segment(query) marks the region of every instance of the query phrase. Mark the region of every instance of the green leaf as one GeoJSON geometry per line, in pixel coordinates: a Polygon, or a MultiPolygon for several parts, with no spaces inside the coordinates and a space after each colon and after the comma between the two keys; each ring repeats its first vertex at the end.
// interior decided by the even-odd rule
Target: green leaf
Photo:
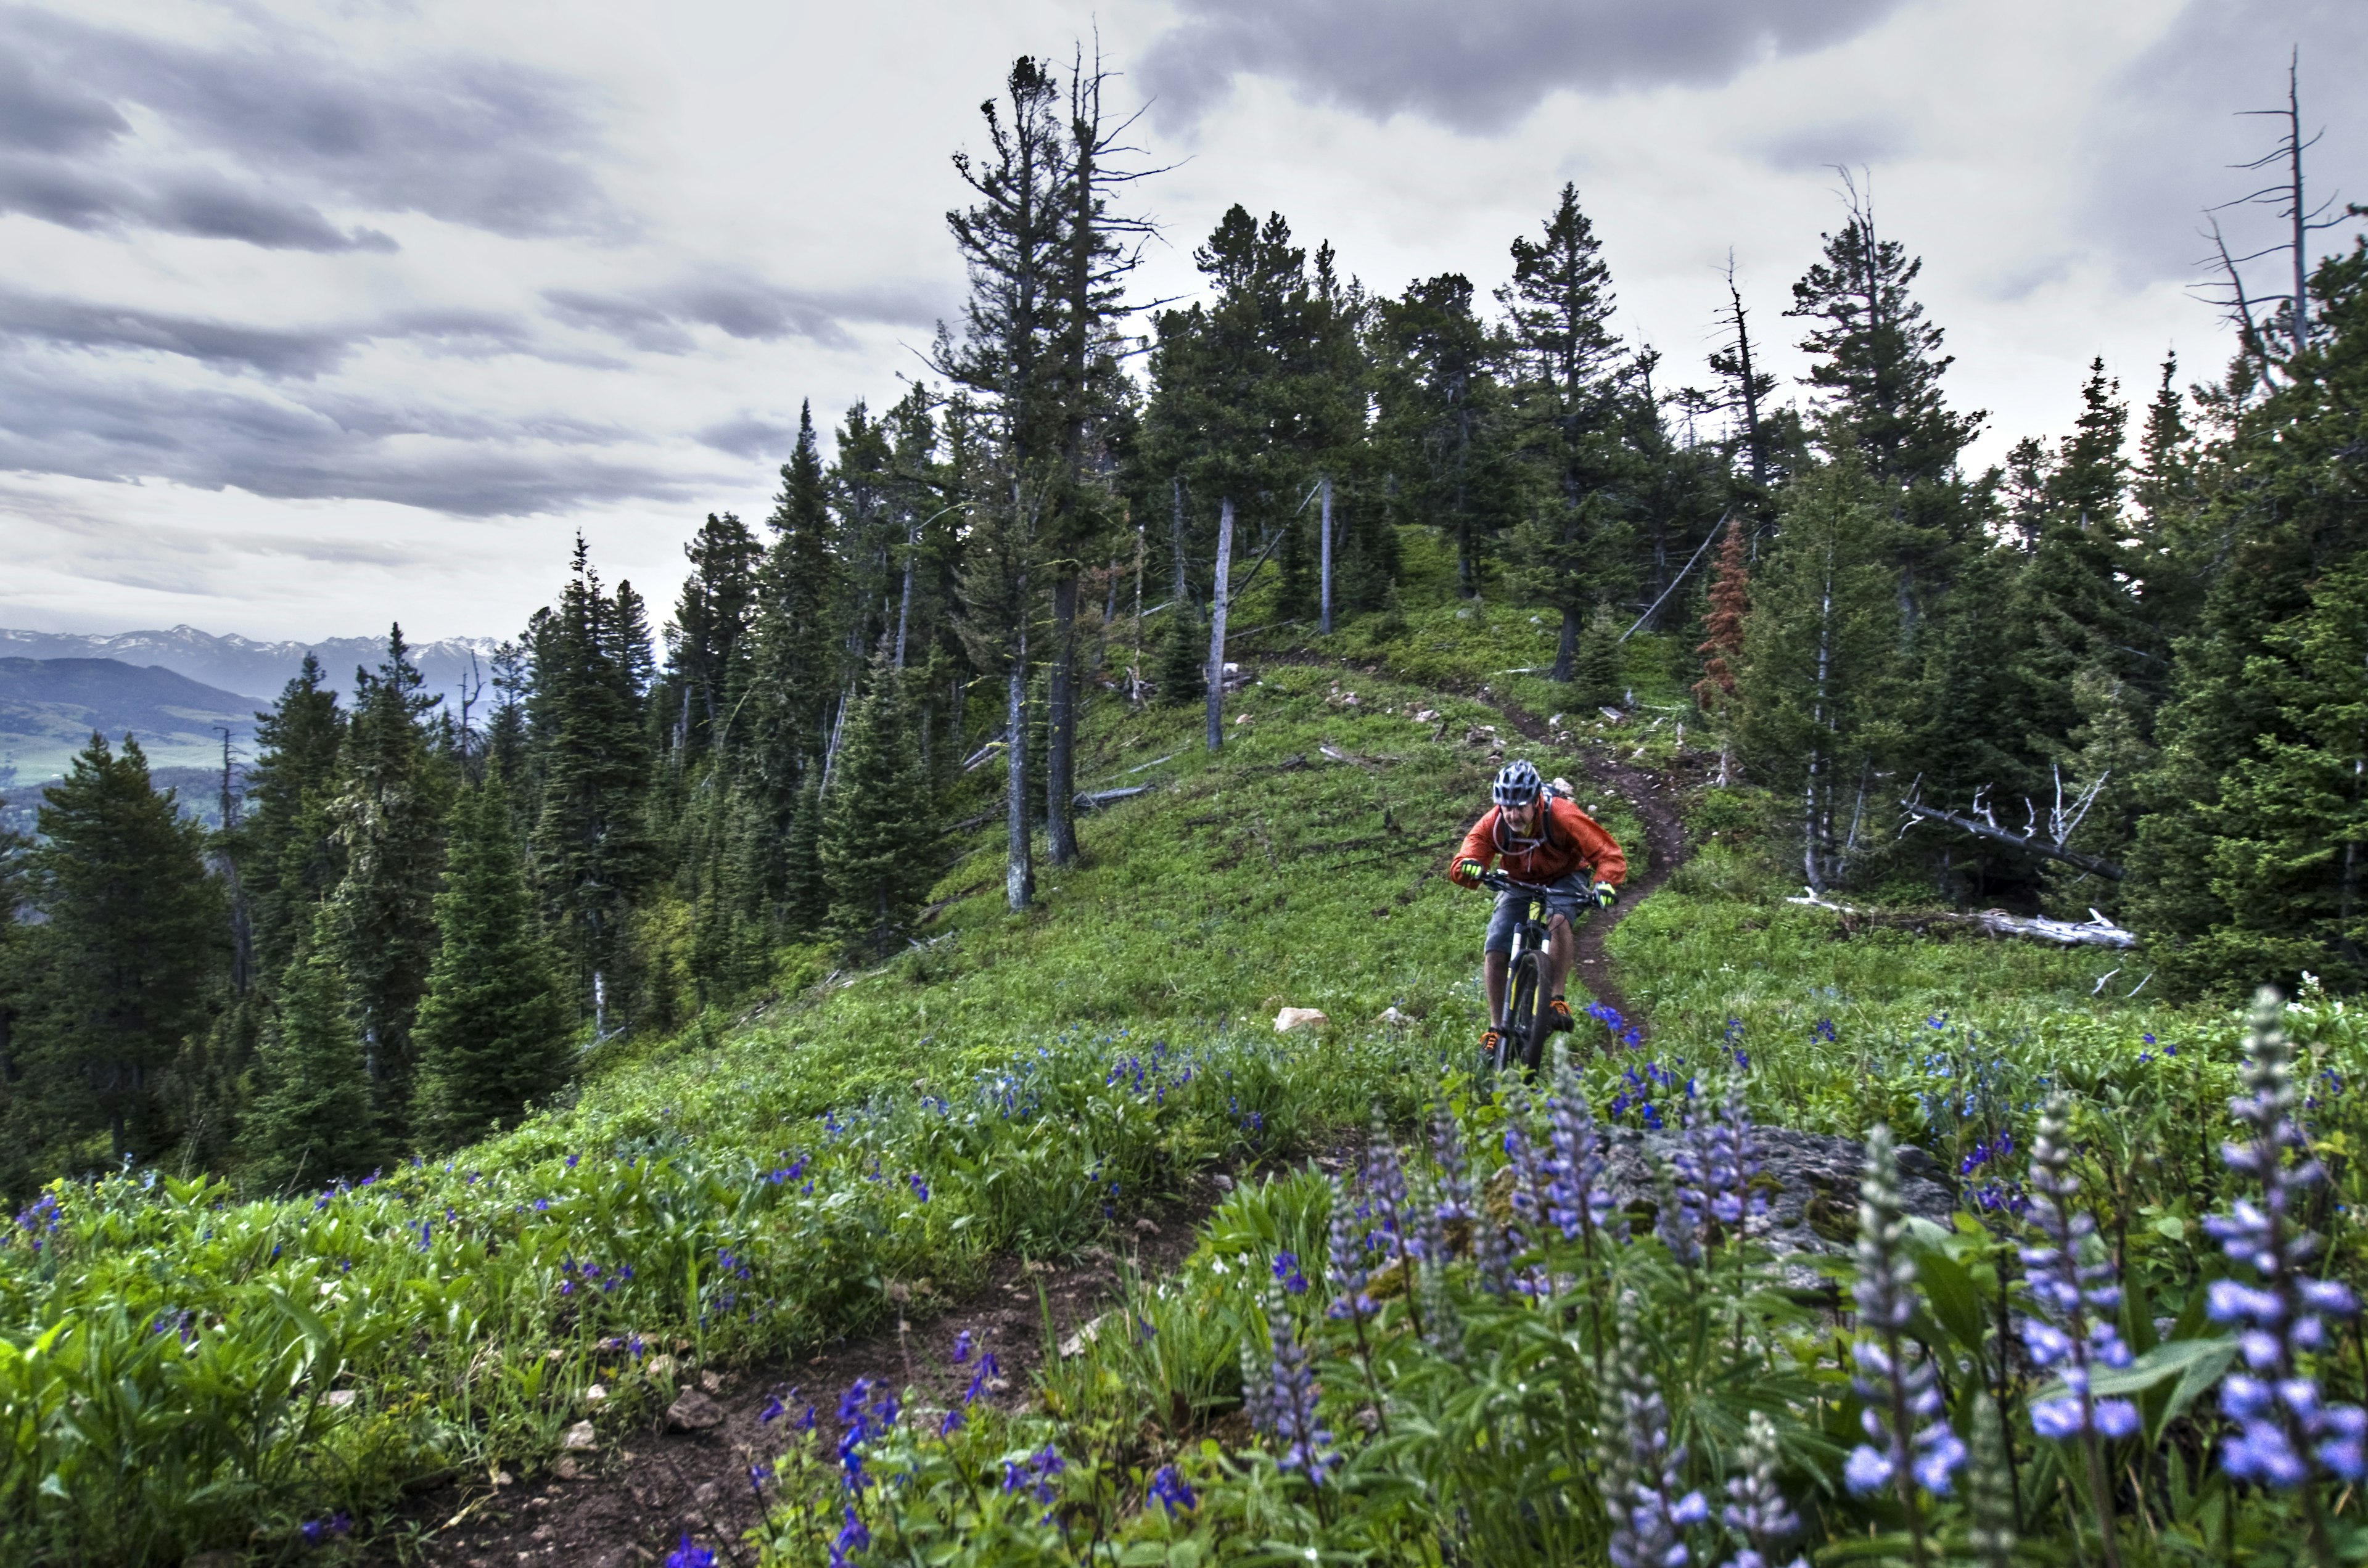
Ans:
{"type": "MultiPolygon", "coordinates": [[[[2098,1397],[2139,1394],[2174,1378],[2180,1379],[2182,1390],[2194,1381],[2196,1393],[2216,1382],[2233,1359],[2238,1346],[2233,1338],[2169,1340],[2135,1358],[2127,1368],[2092,1371],[2089,1391],[2098,1397]]],[[[2034,1403],[2066,1396],[2071,1391],[2058,1379],[2032,1395],[2034,1403]]]]}
{"type": "Polygon", "coordinates": [[[1919,1280],[1935,1320],[1969,1352],[1979,1358],[1986,1340],[1986,1314],[1969,1269],[1934,1245],[1915,1250],[1919,1280]]]}

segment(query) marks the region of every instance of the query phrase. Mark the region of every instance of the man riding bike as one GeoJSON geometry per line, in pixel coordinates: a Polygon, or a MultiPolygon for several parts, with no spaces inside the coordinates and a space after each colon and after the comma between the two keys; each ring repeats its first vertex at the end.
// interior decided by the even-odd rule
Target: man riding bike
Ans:
{"type": "MultiPolygon", "coordinates": [[[[1526,759],[1514,759],[1503,767],[1492,786],[1494,806],[1469,830],[1449,874],[1459,886],[1473,887],[1489,871],[1492,859],[1510,880],[1543,887],[1549,934],[1550,999],[1546,1010],[1551,1028],[1568,1031],[1574,1023],[1565,993],[1577,946],[1572,925],[1582,903],[1609,907],[1628,869],[1618,842],[1565,795],[1548,792],[1536,768],[1526,759]]],[[[1481,1040],[1484,1057],[1493,1062],[1505,1025],[1508,960],[1517,927],[1526,915],[1531,894],[1508,890],[1499,893],[1484,941],[1484,973],[1492,1022],[1481,1040]]]]}

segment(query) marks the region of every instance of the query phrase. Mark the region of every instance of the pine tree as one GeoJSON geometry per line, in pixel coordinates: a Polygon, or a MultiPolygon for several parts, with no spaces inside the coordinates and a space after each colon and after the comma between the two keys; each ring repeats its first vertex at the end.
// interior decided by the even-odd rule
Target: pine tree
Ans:
{"type": "Polygon", "coordinates": [[[315,657],[307,652],[298,676],[287,683],[274,710],[257,716],[256,760],[248,772],[239,853],[250,869],[256,965],[263,975],[275,978],[286,969],[319,903],[332,892],[344,869],[329,809],[336,796],[346,720],[315,657]]]}
{"type": "Polygon", "coordinates": [[[809,939],[822,931],[827,915],[830,895],[820,848],[825,815],[821,764],[817,762],[808,768],[806,783],[800,789],[780,852],[781,878],[778,926],[782,934],[794,939],[809,939]]]}
{"type": "Polygon", "coordinates": [[[2034,549],[2015,586],[2018,619],[2023,643],[2016,662],[2024,694],[2020,710],[2026,752],[2040,763],[2061,759],[2071,749],[2070,733],[2082,722],[2074,684],[2088,670],[2127,684],[2163,666],[2160,653],[2146,647],[2150,630],[2133,588],[2135,578],[2123,529],[2122,505],[2128,473],[2122,446],[2127,415],[2099,358],[2083,387],[2083,413],[2046,475],[2034,549]]]}
{"type": "Polygon", "coordinates": [[[2311,612],[2311,587],[2368,548],[2368,475],[2363,473],[2357,432],[2368,415],[2368,247],[2322,263],[2311,283],[2321,307],[2312,346],[2287,362],[2285,382],[2238,415],[2209,483],[2210,503],[2196,532],[2227,540],[2226,563],[2211,577],[2196,631],[2178,642],[2172,698],[2157,721],[2154,741],[2159,762],[2142,786],[2146,809],[2130,860],[2126,906],[2171,985],[2188,988],[2240,988],[2260,978],[2231,971],[2224,956],[2202,938],[2250,917],[2226,902],[2235,881],[2205,870],[2221,863],[2214,817],[2224,782],[2264,741],[2296,742],[2282,727],[2296,704],[2275,686],[2281,661],[2264,656],[2271,635],[2311,612]]]}
{"type": "Polygon", "coordinates": [[[258,1051],[257,1091],[239,1133],[250,1190],[282,1194],[301,1185],[320,1185],[362,1176],[386,1161],[391,1152],[378,1125],[363,1050],[345,975],[336,959],[338,933],[333,913],[324,903],[299,935],[297,948],[278,982],[258,1051]]]}
{"type": "Polygon", "coordinates": [[[1207,675],[1205,657],[1207,636],[1205,623],[1188,603],[1174,604],[1161,633],[1160,654],[1156,676],[1156,701],[1160,707],[1185,708],[1200,704],[1206,691],[1207,675]]]}
{"type": "Polygon", "coordinates": [[[1848,222],[1839,233],[1824,235],[1825,255],[1793,286],[1794,305],[1786,314],[1812,323],[1799,347],[1816,358],[1807,381],[1823,394],[1823,443],[1830,457],[1854,453],[1865,475],[1884,495],[1884,507],[1870,521],[1886,528],[1894,565],[1900,640],[1906,643],[1928,604],[1944,591],[1957,547],[1977,537],[1980,518],[1955,474],[1959,458],[1987,415],[1958,413],[1948,408],[1940,383],[1953,358],[1941,353],[1942,332],[1929,322],[1910,290],[1923,265],[1898,242],[1879,236],[1871,200],[1851,184],[1848,222]]]}
{"type": "Polygon", "coordinates": [[[542,788],[531,841],[537,875],[558,939],[575,960],[577,992],[602,1026],[611,1006],[633,989],[631,914],[656,869],[646,821],[652,762],[643,705],[650,653],[639,600],[627,583],[607,596],[578,538],[573,574],[553,611],[539,619],[534,646],[536,682],[529,706],[531,753],[542,788]]]}
{"type": "Polygon", "coordinates": [[[443,869],[442,821],[450,801],[452,778],[431,753],[423,720],[438,700],[426,694],[397,625],[390,632],[387,659],[376,674],[357,670],[355,712],[348,727],[339,792],[329,810],[347,869],[332,898],[339,920],[338,960],[351,985],[381,1116],[393,1130],[401,1128],[415,1063],[411,1031],[437,943],[432,903],[443,869]]]}
{"type": "Polygon", "coordinates": [[[710,514],[684,551],[690,564],[668,632],[667,711],[659,716],[670,722],[670,748],[683,754],[702,754],[725,744],[724,725],[748,689],[747,662],[757,603],[757,570],[765,554],[752,531],[734,514],[710,514]]]}
{"type": "Polygon", "coordinates": [[[2214,842],[2208,875],[2229,916],[2198,939],[2185,958],[2189,968],[2219,978],[2230,990],[2268,980],[2291,988],[2307,970],[2341,992],[2368,984],[2368,551],[2362,551],[2314,586],[2309,612],[2273,632],[2248,676],[2279,701],[2278,722],[2222,781],[2219,801],[2203,817],[2214,842]]]}
{"type": "Polygon", "coordinates": [[[1508,402],[1496,372],[1504,347],[1474,312],[1473,286],[1462,274],[1445,274],[1412,284],[1402,298],[1383,303],[1376,437],[1400,482],[1396,501],[1406,519],[1438,528],[1455,545],[1458,591],[1466,597],[1478,596],[1499,535],[1521,513],[1520,475],[1508,402]]]}
{"type": "Polygon", "coordinates": [[[1512,243],[1513,276],[1496,296],[1506,308],[1515,374],[1511,396],[1533,460],[1541,465],[1546,500],[1515,539],[1522,597],[1559,610],[1563,629],[1552,679],[1571,680],[1585,607],[1624,585],[1623,508],[1598,494],[1622,476],[1621,346],[1609,324],[1614,309],[1610,274],[1590,222],[1579,207],[1575,185],[1566,183],[1539,242],[1518,236],[1512,243]]]}
{"type": "MultiPolygon", "coordinates": [[[[2033,775],[2025,745],[2024,689],[2010,654],[2026,632],[2017,614],[2014,585],[2027,560],[2010,542],[1969,552],[1957,568],[1953,584],[1920,628],[1909,667],[1915,678],[1904,752],[1910,776],[1902,793],[1916,792],[1928,801],[1963,810],[1985,788],[1996,802],[2010,803],[2039,789],[2044,775],[2033,775]]],[[[1995,903],[2030,898],[2040,872],[2029,856],[1944,829],[1919,829],[1903,841],[1906,848],[1923,852],[1931,883],[1943,899],[1995,903]]]]}
{"type": "Polygon", "coordinates": [[[44,1142],[96,1125],[108,1131],[114,1160],[162,1151],[176,1135],[164,1114],[162,1078],[187,1041],[205,1029],[227,948],[222,891],[204,870],[204,831],[178,815],[174,796],[153,790],[144,754],[130,735],[118,753],[95,733],[62,782],[48,789],[37,818],[40,841],[30,860],[32,903],[42,917],[28,942],[31,978],[25,1017],[40,1096],[48,1102],[44,1142]]]}
{"type": "Polygon", "coordinates": [[[1575,699],[1587,705],[1625,704],[1625,653],[1621,639],[1622,629],[1607,604],[1598,603],[1579,638],[1573,679],[1575,699]]]}
{"type": "MultiPolygon", "coordinates": [[[[808,758],[821,756],[827,743],[829,717],[841,676],[840,562],[834,550],[825,475],[809,407],[802,407],[800,429],[791,460],[781,468],[782,487],[768,522],[776,535],[759,574],[751,694],[740,723],[747,728],[751,785],[785,828],[808,758]]],[[[768,884],[777,891],[777,874],[768,884]]]]}
{"type": "Polygon", "coordinates": [[[818,856],[828,897],[827,932],[850,957],[883,958],[902,945],[933,881],[936,823],[906,729],[902,683],[884,656],[874,660],[864,696],[853,717],[824,808],[818,856]]]}
{"type": "Polygon", "coordinates": [[[416,1031],[420,1062],[416,1122],[427,1142],[448,1149],[483,1135],[498,1121],[515,1119],[529,1102],[546,1098],[564,1085],[575,1059],[570,1017],[540,937],[502,778],[492,773],[484,784],[461,795],[449,817],[450,872],[434,903],[438,945],[416,1031]]]}
{"type": "Polygon", "coordinates": [[[1879,531],[1879,492],[1852,461],[1821,468],[1794,482],[1777,540],[1753,585],[1739,697],[1742,716],[1739,739],[1749,769],[1782,803],[1802,846],[1804,880],[1819,891],[1840,882],[1867,851],[1888,814],[1874,790],[1876,770],[1896,744],[1900,705],[1896,629],[1879,531]]]}

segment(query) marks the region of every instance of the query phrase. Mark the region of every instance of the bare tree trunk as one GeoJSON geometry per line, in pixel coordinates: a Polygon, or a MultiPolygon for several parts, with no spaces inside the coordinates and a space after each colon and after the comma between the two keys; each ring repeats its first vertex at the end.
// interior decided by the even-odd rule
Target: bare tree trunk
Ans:
{"type": "Polygon", "coordinates": [[[1007,833],[1008,836],[1007,905],[1013,912],[1026,911],[1031,904],[1034,886],[1030,835],[1027,755],[1027,699],[1028,667],[1025,630],[1016,631],[1007,681],[1007,833]]]}
{"type": "Polygon", "coordinates": [[[1207,746],[1212,752],[1222,749],[1224,652],[1230,568],[1235,526],[1234,504],[1230,496],[1221,499],[1219,534],[1212,602],[1212,623],[1207,697],[1207,746]]]}
{"type": "Polygon", "coordinates": [[[1067,866],[1076,860],[1077,853],[1072,808],[1075,787],[1074,750],[1076,668],[1075,631],[1078,593],[1078,575],[1072,565],[1055,578],[1052,592],[1054,643],[1048,682],[1048,739],[1046,779],[1047,858],[1053,866],[1067,866]]]}
{"type": "Polygon", "coordinates": [[[1568,682],[1573,678],[1576,654],[1580,629],[1580,618],[1576,606],[1565,604],[1561,613],[1561,626],[1556,658],[1551,678],[1557,682],[1568,682]]]}
{"type": "Polygon", "coordinates": [[[901,671],[906,663],[907,637],[914,590],[916,564],[920,528],[916,526],[908,534],[906,555],[904,567],[894,656],[894,667],[901,671]]]}
{"type": "Polygon", "coordinates": [[[1832,759],[1828,748],[1829,677],[1832,628],[1832,574],[1829,562],[1821,604],[1816,684],[1805,796],[1804,869],[1810,889],[1820,893],[1825,891],[1827,871],[1824,840],[1828,830],[1826,819],[1830,813],[1830,785],[1824,776],[1832,759]]]}
{"type": "Polygon", "coordinates": [[[1320,627],[1323,634],[1330,635],[1334,629],[1334,547],[1333,526],[1333,481],[1326,473],[1320,479],[1321,499],[1319,525],[1320,532],[1320,627]]]}

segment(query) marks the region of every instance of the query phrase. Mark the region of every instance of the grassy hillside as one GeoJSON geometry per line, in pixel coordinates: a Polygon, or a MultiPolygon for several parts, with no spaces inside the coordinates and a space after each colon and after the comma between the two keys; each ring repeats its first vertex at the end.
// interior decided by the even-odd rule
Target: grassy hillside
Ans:
{"type": "Polygon", "coordinates": [[[228,727],[242,749],[255,730],[255,700],[208,686],[162,667],[132,665],[107,658],[0,658],[0,758],[14,764],[19,782],[33,783],[63,776],[73,756],[85,745],[95,729],[118,744],[126,733],[135,734],[153,765],[203,767],[221,758],[220,727],[228,727]]]}
{"type": "MultiPolygon", "coordinates": [[[[943,875],[926,947],[866,974],[828,974],[819,953],[786,960],[787,994],[745,1017],[708,1017],[675,1039],[607,1047],[568,1102],[484,1144],[347,1189],[248,1202],[222,1183],[150,1174],[52,1187],[0,1246],[0,1416],[15,1437],[0,1465],[0,1556],[166,1563],[211,1547],[291,1556],[339,1512],[372,1518],[407,1483],[545,1461],[571,1424],[646,1415],[705,1365],[773,1357],[876,1322],[890,1302],[957,1299],[997,1254],[1072,1250],[1208,1161],[1278,1162],[1379,1107],[1399,1127],[1445,1105],[1486,1172],[1500,1163],[1507,1112],[1465,1074],[1481,1014],[1473,957],[1485,904],[1436,875],[1495,766],[1486,727],[1512,723],[1472,691],[1553,718],[1554,687],[1513,669],[1543,645],[1526,618],[1413,609],[1402,638],[1264,636],[1217,756],[1199,748],[1199,710],[1131,712],[1104,694],[1087,716],[1086,787],[1154,786],[1086,822],[1087,864],[1042,873],[1040,907],[1018,919],[1002,912],[998,834],[984,827],[943,875]],[[1269,1021],[1281,1005],[1325,1008],[1328,1031],[1276,1037],[1269,1021]]],[[[1770,1122],[1855,1134],[1881,1120],[1958,1163],[2009,1137],[2027,1149],[2041,1095],[2064,1083],[2123,1113],[2112,1132],[2132,1258],[2161,1257],[2167,1311],[2192,1287],[2196,1218],[2214,1197],[2209,1131],[2233,1082],[2234,1028],[2225,1017],[2157,1008],[2107,956],[1881,932],[1841,939],[1830,915],[1785,905],[1736,798],[1698,790],[1695,823],[1709,848],[1613,935],[1622,984],[1654,1026],[1645,1051],[1586,1056],[1569,1091],[1628,1126],[1682,1120],[1685,1084],[1749,1062],[1748,1101],[1770,1122]],[[2180,1160],[2131,1163],[2149,1137],[2175,1141],[2180,1160]]],[[[1269,1539],[1424,1562],[1440,1550],[1402,1508],[1414,1472],[1363,1458],[1373,1506],[1336,1506],[1244,1446],[1240,1349],[1271,1326],[1255,1283],[1302,1259],[1321,1301],[1326,1188],[1303,1178],[1238,1193],[1187,1269],[1143,1303],[1166,1360],[1141,1335],[1053,1370],[1034,1415],[990,1416],[929,1464],[979,1465],[1065,1443],[1096,1523],[1169,1562],[1269,1539]],[[1213,1499],[1190,1518],[1144,1501],[1161,1466],[1213,1499]]],[[[1638,714],[1564,722],[1570,741],[1528,746],[1633,845],[1637,819],[1583,775],[1588,745],[1651,765],[1677,756],[1678,700],[1661,644],[1637,646],[1638,714]]],[[[779,1486],[778,1557],[819,1562],[840,1506],[827,1458],[791,1452],[779,1486]]],[[[984,1541],[981,1522],[926,1488],[867,1502],[878,1528],[984,1541]]],[[[1449,1468],[1418,1483],[1500,1515],[1486,1469],[1449,1468]]],[[[1787,1427],[1796,1480],[1833,1473],[1829,1437],[1787,1427]]],[[[1469,1403],[1464,1373],[1425,1362],[1426,1388],[1469,1403]]],[[[1600,1518],[1571,1525],[1573,1561],[1600,1550],[1600,1518]]],[[[1067,1560],[1061,1528],[1009,1561],[1067,1560]]],[[[1830,1386],[1809,1397],[1835,1421],[1850,1414],[1830,1386]]],[[[1353,1407],[1352,1358],[1326,1376],[1353,1407]]],[[[2340,1063],[2362,1043],[2328,1024],[2340,1063]]],[[[1532,1540],[1498,1560],[1557,1557],[1532,1540]]]]}

